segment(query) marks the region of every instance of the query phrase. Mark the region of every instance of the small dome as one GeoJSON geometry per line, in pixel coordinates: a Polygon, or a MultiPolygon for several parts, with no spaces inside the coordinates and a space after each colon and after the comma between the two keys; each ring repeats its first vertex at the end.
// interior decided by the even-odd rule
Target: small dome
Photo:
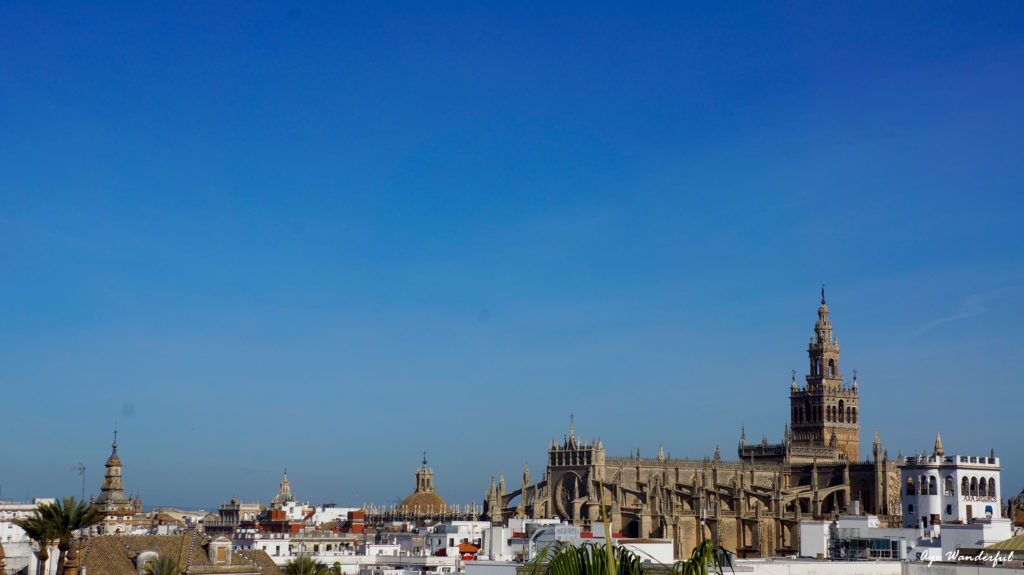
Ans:
{"type": "Polygon", "coordinates": [[[429,492],[422,491],[413,493],[404,499],[397,509],[401,512],[411,513],[415,512],[426,513],[429,511],[435,513],[443,512],[447,510],[447,505],[443,498],[434,492],[429,492]]]}

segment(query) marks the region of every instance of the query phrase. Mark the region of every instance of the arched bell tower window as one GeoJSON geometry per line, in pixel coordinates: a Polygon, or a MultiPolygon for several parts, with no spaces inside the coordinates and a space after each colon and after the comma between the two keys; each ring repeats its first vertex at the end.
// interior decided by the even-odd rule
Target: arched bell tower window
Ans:
{"type": "Polygon", "coordinates": [[[840,422],[844,422],[845,410],[845,405],[843,400],[839,400],[838,415],[838,421],[840,422]]]}
{"type": "Polygon", "coordinates": [[[851,422],[853,423],[857,423],[857,411],[856,406],[850,409],[852,409],[852,417],[851,422]]]}
{"type": "Polygon", "coordinates": [[[996,484],[994,478],[988,478],[988,488],[989,486],[988,492],[990,497],[996,497],[996,484]]]}
{"type": "Polygon", "coordinates": [[[835,360],[833,359],[829,359],[828,364],[828,373],[829,377],[835,377],[836,375],[836,369],[835,360]]]}

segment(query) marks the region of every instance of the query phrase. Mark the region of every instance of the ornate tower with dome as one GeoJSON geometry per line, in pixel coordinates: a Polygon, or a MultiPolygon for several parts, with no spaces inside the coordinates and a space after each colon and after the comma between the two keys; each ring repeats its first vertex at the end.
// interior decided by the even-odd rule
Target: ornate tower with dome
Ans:
{"type": "Polygon", "coordinates": [[[112,446],[112,452],[105,465],[106,471],[99,496],[90,502],[103,518],[98,527],[99,534],[118,534],[129,533],[135,527],[144,523],[142,506],[140,497],[126,497],[122,477],[122,465],[117,450],[117,431],[115,428],[112,446]]]}
{"type": "Polygon", "coordinates": [[[405,498],[397,508],[399,512],[410,513],[438,514],[447,511],[447,505],[444,499],[434,491],[433,478],[433,470],[427,466],[426,454],[424,451],[422,466],[416,471],[416,482],[414,492],[405,498]]]}

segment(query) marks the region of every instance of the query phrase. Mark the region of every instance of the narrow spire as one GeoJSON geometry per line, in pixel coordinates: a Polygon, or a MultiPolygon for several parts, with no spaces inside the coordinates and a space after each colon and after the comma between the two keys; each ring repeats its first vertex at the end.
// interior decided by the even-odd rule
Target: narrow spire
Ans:
{"type": "Polygon", "coordinates": [[[426,451],[423,451],[423,456],[422,463],[425,468],[427,465],[427,460],[426,451]]]}
{"type": "Polygon", "coordinates": [[[937,433],[934,448],[933,455],[938,457],[942,457],[944,455],[944,451],[940,435],[941,434],[937,433]]]}
{"type": "Polygon", "coordinates": [[[118,430],[117,427],[117,423],[115,422],[114,432],[113,433],[114,437],[112,445],[113,453],[117,454],[116,453],[117,447],[118,446],[117,441],[118,430]]]}
{"type": "Polygon", "coordinates": [[[826,304],[825,291],[825,285],[826,284],[822,283],[821,290],[821,304],[824,305],[826,304]]]}

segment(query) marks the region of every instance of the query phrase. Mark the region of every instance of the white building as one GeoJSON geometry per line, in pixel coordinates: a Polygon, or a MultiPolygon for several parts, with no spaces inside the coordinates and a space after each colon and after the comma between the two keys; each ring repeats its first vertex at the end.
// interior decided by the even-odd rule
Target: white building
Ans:
{"type": "MultiPolygon", "coordinates": [[[[5,554],[6,571],[14,573],[26,568],[29,575],[37,575],[37,560],[33,543],[22,529],[12,522],[16,519],[25,518],[33,514],[38,506],[56,502],[51,498],[36,498],[30,503],[0,501],[0,541],[3,545],[5,554]]],[[[46,573],[56,572],[57,549],[55,544],[49,548],[50,558],[46,566],[46,573]]]]}
{"type": "Polygon", "coordinates": [[[902,484],[903,526],[910,528],[919,528],[937,535],[942,524],[957,523],[964,524],[976,519],[1001,519],[1001,506],[1000,463],[993,453],[987,456],[944,455],[941,438],[937,435],[933,453],[906,457],[899,462],[902,484]]]}

